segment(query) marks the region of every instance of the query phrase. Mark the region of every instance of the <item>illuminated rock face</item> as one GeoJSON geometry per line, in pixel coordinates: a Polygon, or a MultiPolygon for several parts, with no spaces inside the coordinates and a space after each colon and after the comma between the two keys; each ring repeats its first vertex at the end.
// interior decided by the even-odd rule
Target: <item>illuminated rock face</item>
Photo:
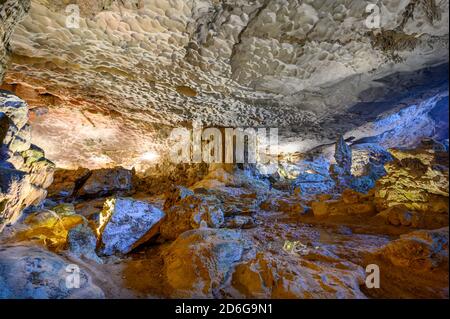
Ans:
{"type": "Polygon", "coordinates": [[[448,228],[448,193],[448,0],[380,0],[382,28],[372,29],[368,26],[365,1],[305,0],[77,0],[68,8],[66,0],[0,0],[0,77],[4,77],[0,93],[0,230],[0,298],[94,298],[107,297],[296,298],[448,297],[448,228]],[[173,127],[193,128],[193,121],[207,127],[278,127],[282,162],[273,174],[263,175],[256,165],[194,163],[174,165],[170,160],[168,138],[173,127]],[[68,291],[60,280],[67,258],[89,264],[93,277],[81,270],[81,290],[68,291]],[[382,268],[382,289],[365,289],[366,266],[374,263],[382,268]],[[35,269],[30,253],[42,262],[44,272],[35,269]],[[46,156],[59,166],[52,184],[53,165],[46,156]],[[28,206],[27,218],[18,219],[28,206]]]}
{"type": "Polygon", "coordinates": [[[11,36],[17,25],[22,19],[30,8],[31,0],[22,0],[18,1],[14,0],[2,0],[0,3],[0,21],[2,25],[0,29],[0,83],[3,81],[3,77],[8,65],[9,59],[10,48],[9,43],[11,36]]]}
{"type": "Polygon", "coordinates": [[[174,295],[179,298],[198,298],[202,296],[212,297],[215,290],[221,285],[232,268],[233,264],[241,259],[246,243],[242,238],[239,231],[218,229],[200,229],[185,232],[179,237],[173,243],[164,255],[164,271],[167,277],[168,284],[176,291],[174,295]]]}
{"type": "Polygon", "coordinates": [[[375,199],[379,207],[383,209],[397,205],[403,205],[412,210],[433,213],[448,213],[448,177],[448,152],[446,152],[443,145],[432,141],[424,141],[422,146],[417,149],[409,151],[394,149],[390,150],[395,160],[385,166],[388,174],[379,180],[376,188],[375,199]]]}
{"type": "MultiPolygon", "coordinates": [[[[64,1],[33,0],[28,15],[11,37],[11,62],[3,86],[29,101],[32,108],[33,142],[45,149],[49,157],[60,166],[97,168],[120,165],[128,168],[146,163],[144,154],[155,151],[164,153],[168,125],[178,125],[198,119],[206,125],[243,127],[248,126],[279,127],[285,145],[300,151],[306,151],[318,145],[332,142],[350,130],[355,137],[360,138],[387,132],[379,128],[359,130],[360,126],[386,111],[404,108],[405,91],[415,91],[409,98],[420,100],[423,84],[430,89],[440,88],[440,82],[435,80],[435,66],[448,61],[448,1],[380,1],[382,31],[368,28],[366,22],[366,3],[357,0],[340,3],[333,1],[261,1],[235,0],[223,2],[209,0],[175,1],[134,0],[130,1],[75,1],[80,9],[79,27],[72,28],[71,17],[64,1]],[[68,145],[62,150],[59,146],[61,139],[68,145]],[[431,66],[431,74],[420,71],[431,66]]],[[[7,23],[7,31],[12,34],[12,27],[7,23]]]]}
{"type": "Polygon", "coordinates": [[[106,201],[100,219],[99,232],[101,236],[101,253],[107,255],[111,255],[115,253],[122,254],[128,253],[134,248],[145,242],[157,234],[159,229],[160,223],[165,216],[163,212],[157,208],[145,202],[137,201],[132,199],[120,198],[116,198],[106,201]]]}
{"type": "Polygon", "coordinates": [[[0,288],[0,299],[14,298],[21,299],[60,299],[64,298],[75,299],[100,299],[105,297],[103,291],[97,286],[93,284],[91,275],[84,270],[79,268],[79,281],[70,280],[67,276],[70,275],[71,263],[69,260],[38,247],[22,246],[4,246],[0,252],[0,288]],[[72,289],[77,286],[70,286],[70,284],[77,284],[78,289],[72,289]],[[66,278],[68,278],[69,285],[66,285],[66,278]]]}
{"type": "Polygon", "coordinates": [[[7,224],[14,223],[20,216],[23,210],[28,207],[34,205],[39,205],[45,198],[47,194],[46,188],[49,187],[53,180],[54,164],[47,160],[43,150],[30,143],[30,126],[26,124],[28,119],[28,107],[25,102],[10,93],[4,91],[0,91],[0,117],[5,124],[2,128],[6,129],[1,133],[2,137],[0,153],[0,232],[7,224]]]}

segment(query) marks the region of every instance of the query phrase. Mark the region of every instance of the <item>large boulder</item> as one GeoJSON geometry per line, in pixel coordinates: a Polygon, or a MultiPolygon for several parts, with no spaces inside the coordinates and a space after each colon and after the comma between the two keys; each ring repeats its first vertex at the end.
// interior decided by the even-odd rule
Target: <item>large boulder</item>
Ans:
{"type": "Polygon", "coordinates": [[[72,197],[76,192],[83,184],[87,179],[90,175],[90,171],[85,168],[78,168],[80,169],[73,170],[57,169],[54,173],[54,181],[48,189],[48,197],[58,199],[63,198],[72,197]]]}
{"type": "Polygon", "coordinates": [[[76,214],[73,205],[69,204],[61,204],[49,210],[40,211],[32,213],[25,218],[21,226],[12,238],[12,240],[20,242],[27,242],[31,241],[37,244],[44,246],[53,251],[60,251],[66,248],[68,234],[71,229],[76,226],[87,222],[84,217],[76,214]]]}
{"type": "Polygon", "coordinates": [[[297,299],[326,298],[341,299],[357,298],[362,299],[366,298],[359,287],[364,281],[364,271],[361,267],[351,263],[337,260],[328,264],[324,263],[293,260],[291,256],[275,256],[268,252],[264,253],[260,252],[254,259],[238,264],[232,274],[230,294],[236,298],[258,298],[297,299]]]}
{"type": "Polygon", "coordinates": [[[367,254],[365,264],[377,264],[380,269],[380,289],[369,289],[366,291],[371,297],[380,298],[439,298],[448,299],[449,295],[448,287],[449,277],[448,250],[449,231],[446,227],[441,229],[431,230],[419,230],[400,236],[400,238],[389,243],[381,247],[373,253],[367,254]]]}
{"type": "Polygon", "coordinates": [[[327,199],[326,196],[324,200],[319,200],[311,202],[311,206],[314,216],[321,218],[337,216],[343,217],[354,216],[360,216],[367,217],[374,216],[377,212],[376,207],[373,202],[373,196],[359,193],[351,189],[345,189],[339,199],[327,199]]]}
{"type": "Polygon", "coordinates": [[[40,247],[28,246],[2,246],[0,249],[0,299],[97,299],[105,297],[103,291],[93,283],[91,277],[82,267],[40,247]]]}
{"type": "Polygon", "coordinates": [[[22,100],[10,93],[5,91],[0,91],[0,118],[2,118],[2,143],[0,146],[0,232],[7,225],[15,222],[20,217],[23,210],[28,207],[40,205],[47,195],[47,189],[53,181],[54,164],[47,160],[42,149],[30,143],[30,127],[26,124],[28,120],[28,105],[22,100]]]}
{"type": "Polygon", "coordinates": [[[189,195],[191,196],[184,197],[173,206],[166,210],[167,216],[161,226],[161,236],[166,239],[173,240],[186,231],[199,228],[202,222],[205,222],[208,227],[217,228],[222,226],[224,222],[224,215],[222,207],[222,202],[214,196],[202,195],[189,195]]]}
{"type": "Polygon", "coordinates": [[[188,231],[179,236],[163,254],[164,264],[164,271],[168,284],[173,290],[172,297],[185,298],[210,298],[214,296],[230,274],[234,264],[240,260],[246,247],[247,243],[241,236],[241,231],[236,230],[214,229],[201,229],[188,231]]]}
{"type": "Polygon", "coordinates": [[[90,197],[97,196],[105,196],[110,195],[114,193],[121,192],[127,192],[131,190],[132,186],[133,172],[129,170],[119,167],[115,168],[109,169],[100,169],[92,171],[89,177],[79,190],[77,195],[82,196],[90,197]]]}
{"type": "Polygon", "coordinates": [[[146,242],[157,234],[161,223],[165,216],[164,212],[150,204],[146,202],[136,200],[129,198],[122,198],[118,197],[109,199],[105,202],[103,211],[100,216],[100,224],[98,230],[100,237],[100,252],[105,255],[120,254],[126,254],[141,244],[146,242]]]}

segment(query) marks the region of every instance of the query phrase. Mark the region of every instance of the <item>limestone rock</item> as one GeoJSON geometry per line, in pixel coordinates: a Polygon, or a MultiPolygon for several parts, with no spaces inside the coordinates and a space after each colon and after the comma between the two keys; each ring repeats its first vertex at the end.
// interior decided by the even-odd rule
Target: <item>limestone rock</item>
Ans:
{"type": "Polygon", "coordinates": [[[330,166],[330,175],[335,182],[338,189],[348,188],[350,186],[352,175],[351,169],[352,167],[352,151],[351,149],[342,136],[341,136],[336,143],[334,156],[336,163],[330,166]]]}
{"type": "Polygon", "coordinates": [[[314,265],[306,260],[298,262],[296,266],[289,258],[277,256],[276,257],[269,253],[259,253],[255,259],[237,265],[232,275],[231,283],[233,288],[237,290],[238,294],[233,296],[243,298],[309,299],[314,298],[357,298],[366,299],[365,295],[360,291],[359,286],[364,280],[364,273],[362,268],[356,265],[349,263],[342,262],[339,267],[315,263],[314,265]]]}
{"type": "Polygon", "coordinates": [[[126,192],[131,190],[132,186],[132,172],[123,168],[119,168],[109,169],[102,169],[94,170],[86,181],[80,189],[78,193],[79,196],[101,196],[110,195],[117,192],[126,192]]]}
{"type": "Polygon", "coordinates": [[[196,229],[184,233],[177,238],[171,245],[164,254],[164,272],[167,278],[167,282],[174,290],[173,297],[184,298],[198,298],[213,297],[217,291],[224,282],[229,274],[234,264],[241,259],[246,243],[241,237],[240,231],[221,229],[196,229]]]}
{"type": "Polygon", "coordinates": [[[377,212],[376,207],[373,202],[372,197],[361,194],[349,189],[348,189],[343,192],[342,197],[338,200],[312,201],[311,206],[314,216],[321,218],[335,216],[341,216],[345,217],[356,216],[368,216],[366,217],[374,216],[377,212]]]}
{"type": "Polygon", "coordinates": [[[402,296],[402,298],[439,298],[448,299],[449,294],[448,287],[449,274],[448,251],[449,229],[447,227],[434,230],[419,230],[406,234],[382,247],[372,254],[368,254],[365,264],[378,264],[381,270],[380,289],[368,289],[367,292],[370,296],[377,298],[381,296],[392,298],[396,296],[402,296]]]}
{"type": "Polygon", "coordinates": [[[14,31],[16,27],[25,16],[29,10],[31,1],[29,0],[15,1],[17,0],[5,0],[1,2],[0,13],[0,20],[2,27],[0,30],[0,83],[3,82],[4,73],[9,62],[10,48],[9,43],[11,36],[14,31]]]}
{"type": "Polygon", "coordinates": [[[72,228],[68,231],[67,238],[67,248],[69,253],[74,256],[78,258],[84,258],[92,260],[98,263],[102,263],[102,260],[97,256],[96,252],[97,238],[95,234],[91,228],[86,223],[82,223],[72,228]]]}
{"type": "Polygon", "coordinates": [[[100,216],[100,225],[98,231],[100,235],[100,241],[101,245],[100,252],[105,255],[120,254],[126,254],[141,244],[146,242],[158,233],[160,224],[165,215],[161,210],[146,202],[134,200],[130,198],[122,198],[118,197],[107,200],[104,205],[104,208],[100,216]]]}
{"type": "Polygon", "coordinates": [[[14,223],[20,216],[23,210],[28,207],[40,205],[45,198],[47,194],[46,188],[52,183],[53,178],[54,164],[46,159],[43,150],[31,144],[29,135],[30,127],[26,124],[28,119],[28,107],[26,103],[17,97],[10,93],[5,91],[0,91],[0,112],[3,124],[7,121],[8,125],[1,126],[7,130],[2,132],[2,143],[0,146],[0,233],[7,224],[14,223]]]}
{"type": "Polygon", "coordinates": [[[380,211],[396,205],[405,205],[409,210],[418,211],[448,214],[448,190],[449,186],[448,163],[448,153],[442,150],[435,150],[426,142],[416,149],[408,150],[392,149],[390,150],[395,160],[385,165],[387,175],[378,181],[375,194],[375,199],[377,206],[380,211]]]}
{"type": "Polygon", "coordinates": [[[409,210],[406,206],[402,205],[395,205],[397,206],[392,206],[383,211],[379,213],[376,217],[384,219],[386,223],[391,225],[398,226],[403,226],[417,228],[431,229],[435,229],[450,225],[449,224],[449,219],[447,214],[436,213],[432,212],[415,211],[409,210]]]}
{"type": "Polygon", "coordinates": [[[57,255],[39,247],[19,246],[2,246],[0,249],[0,299],[99,299],[105,297],[103,291],[93,283],[90,275],[80,266],[76,265],[57,255]],[[77,276],[78,278],[73,277],[73,281],[70,276],[77,276]],[[77,266],[79,272],[73,267],[77,266]],[[79,282],[79,288],[76,287],[79,282]]]}
{"type": "Polygon", "coordinates": [[[449,233],[448,228],[442,228],[440,229],[430,231],[424,230],[415,231],[401,236],[401,238],[392,242],[380,249],[379,254],[396,266],[405,268],[409,268],[420,271],[428,271],[438,267],[448,265],[448,247],[449,233]]]}
{"type": "Polygon", "coordinates": [[[290,198],[272,198],[267,200],[260,205],[260,208],[266,211],[272,211],[289,213],[296,214],[300,214],[304,213],[304,208],[298,197],[294,197],[290,198]]]}
{"type": "Polygon", "coordinates": [[[212,228],[217,228],[222,226],[224,222],[224,214],[222,208],[222,202],[215,197],[207,195],[192,195],[182,199],[166,211],[167,217],[161,225],[161,236],[167,239],[172,240],[176,239],[182,233],[189,230],[199,228],[202,221],[205,221],[208,226],[212,228]]]}
{"type": "Polygon", "coordinates": [[[90,171],[84,168],[80,168],[76,170],[69,170],[59,169],[55,170],[54,175],[54,180],[48,189],[48,198],[65,198],[73,196],[80,186],[81,187],[86,180],[90,176],[90,171]]]}
{"type": "Polygon", "coordinates": [[[74,227],[87,221],[81,216],[76,214],[72,205],[66,204],[55,207],[51,210],[41,211],[33,213],[26,217],[23,223],[26,229],[21,230],[14,236],[14,240],[19,242],[28,241],[32,241],[54,251],[60,251],[66,248],[68,232],[74,227]]]}
{"type": "Polygon", "coordinates": [[[164,209],[165,211],[169,209],[177,203],[185,198],[195,194],[190,189],[180,186],[175,186],[169,193],[165,201],[164,205],[164,209]]]}
{"type": "Polygon", "coordinates": [[[244,229],[253,228],[257,226],[253,217],[249,216],[243,216],[237,215],[239,216],[234,216],[226,220],[225,227],[226,228],[235,229],[233,228],[244,229]]]}

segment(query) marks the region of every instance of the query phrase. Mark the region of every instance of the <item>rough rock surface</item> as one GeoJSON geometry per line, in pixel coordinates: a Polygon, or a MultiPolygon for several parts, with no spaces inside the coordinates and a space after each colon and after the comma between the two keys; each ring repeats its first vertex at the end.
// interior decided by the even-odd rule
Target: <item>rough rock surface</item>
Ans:
{"type": "Polygon", "coordinates": [[[334,158],[337,163],[330,165],[330,173],[331,177],[335,180],[336,186],[340,189],[344,188],[349,187],[352,175],[351,169],[352,167],[352,151],[349,145],[345,141],[342,135],[338,140],[335,146],[335,151],[334,158]]]}
{"type": "Polygon", "coordinates": [[[119,168],[109,169],[101,169],[92,171],[90,175],[85,182],[78,191],[77,195],[82,196],[95,196],[99,197],[101,196],[110,195],[115,192],[123,192],[130,191],[132,187],[132,172],[123,168],[119,168]]]}
{"type": "Polygon", "coordinates": [[[78,258],[84,258],[92,260],[98,263],[102,263],[101,259],[97,256],[96,251],[97,239],[96,235],[92,229],[85,222],[74,227],[68,231],[67,238],[67,248],[70,254],[78,258]]]}
{"type": "MultiPolygon", "coordinates": [[[[11,38],[12,63],[6,75],[4,86],[21,94],[36,106],[33,113],[38,120],[33,123],[36,132],[33,142],[43,147],[60,166],[73,166],[75,157],[79,165],[90,168],[100,168],[106,164],[130,166],[146,162],[146,153],[163,151],[165,134],[161,129],[199,119],[206,125],[243,127],[250,126],[282,127],[283,145],[303,152],[318,145],[332,142],[349,130],[354,129],[359,137],[390,133],[389,129],[373,126],[373,133],[359,127],[392,109],[401,109],[413,103],[402,103],[407,90],[419,101],[423,101],[423,87],[436,88],[443,85],[426,71],[448,61],[448,1],[380,1],[381,27],[372,29],[367,26],[366,3],[359,0],[340,2],[332,0],[323,1],[233,0],[222,2],[213,0],[175,1],[136,0],[102,2],[77,0],[80,10],[79,26],[71,27],[72,13],[66,11],[67,2],[60,0],[51,1],[32,0],[29,14],[16,30],[11,38]],[[61,138],[67,142],[67,148],[59,148],[61,138]],[[404,78],[417,78],[414,84],[404,78]]],[[[12,34],[12,27],[7,23],[7,34],[12,34]]]]}
{"type": "Polygon", "coordinates": [[[44,151],[30,143],[30,127],[27,123],[28,117],[28,107],[25,102],[12,94],[4,91],[0,91],[0,117],[4,118],[7,123],[6,129],[1,135],[3,136],[0,148],[0,232],[7,224],[14,223],[20,216],[23,210],[32,205],[39,205],[45,198],[47,194],[46,188],[49,187],[53,180],[54,164],[49,161],[45,158],[44,151]]]}
{"type": "Polygon", "coordinates": [[[307,260],[294,261],[288,256],[274,256],[269,253],[259,253],[255,259],[248,262],[237,265],[231,279],[232,287],[239,292],[235,297],[256,298],[297,299],[324,298],[351,299],[356,298],[365,299],[364,294],[360,291],[359,286],[364,282],[364,273],[362,268],[345,262],[339,263],[339,268],[328,267],[317,264],[316,267],[309,267],[307,260]]]}
{"type": "Polygon", "coordinates": [[[54,180],[48,189],[48,198],[64,198],[73,196],[78,189],[89,176],[91,172],[87,169],[83,168],[80,168],[76,170],[69,170],[59,169],[55,170],[54,175],[54,180]]]}
{"type": "Polygon", "coordinates": [[[101,212],[99,230],[101,245],[100,252],[105,255],[120,254],[125,254],[150,239],[158,233],[160,224],[165,216],[164,212],[146,202],[138,201],[128,198],[113,198],[105,202],[103,211],[101,212]]]}
{"type": "Polygon", "coordinates": [[[29,241],[39,244],[53,251],[60,251],[66,247],[68,233],[74,226],[85,223],[85,219],[82,216],[75,214],[73,205],[67,204],[62,204],[55,207],[50,210],[40,211],[31,214],[26,217],[23,222],[24,229],[19,229],[19,230],[14,237],[13,240],[22,242],[29,241]]]}
{"type": "Polygon", "coordinates": [[[374,216],[377,212],[376,207],[374,203],[373,196],[359,193],[350,189],[345,189],[340,198],[335,200],[331,199],[320,200],[311,202],[311,206],[314,216],[321,218],[337,216],[363,216],[367,217],[374,216]]]}
{"type": "Polygon", "coordinates": [[[239,231],[220,229],[198,229],[185,232],[174,241],[164,256],[164,272],[167,278],[167,282],[174,290],[173,296],[181,298],[186,298],[213,297],[222,284],[227,278],[234,263],[240,260],[243,254],[246,244],[239,231]]]}
{"type": "Polygon", "coordinates": [[[378,181],[375,194],[376,203],[380,210],[397,205],[404,205],[410,210],[435,213],[443,213],[448,215],[448,190],[449,186],[448,163],[448,152],[446,152],[442,145],[431,140],[425,140],[420,147],[412,150],[408,150],[394,149],[390,150],[395,160],[385,165],[387,175],[378,181]]]}
{"type": "Polygon", "coordinates": [[[38,247],[20,246],[2,246],[0,249],[0,299],[95,299],[104,298],[104,294],[100,288],[93,284],[91,276],[79,266],[79,288],[71,288],[70,284],[76,284],[76,280],[72,281],[69,276],[74,274],[70,267],[73,263],[53,253],[38,247]]]}
{"type": "Polygon", "coordinates": [[[434,230],[422,230],[416,231],[403,235],[398,240],[394,240],[367,257],[367,263],[375,263],[386,270],[381,272],[381,289],[376,289],[369,292],[372,296],[377,297],[381,295],[388,297],[392,297],[399,293],[400,289],[405,298],[443,298],[448,299],[449,294],[448,287],[449,274],[448,253],[448,248],[449,232],[448,227],[434,230]],[[395,283],[401,282],[401,285],[395,283]]]}
{"type": "Polygon", "coordinates": [[[166,239],[173,240],[177,238],[182,233],[189,230],[199,228],[202,222],[205,222],[208,227],[217,228],[223,225],[224,221],[224,215],[221,203],[218,199],[212,196],[191,195],[180,200],[173,206],[166,210],[167,217],[161,225],[161,236],[166,239]]]}

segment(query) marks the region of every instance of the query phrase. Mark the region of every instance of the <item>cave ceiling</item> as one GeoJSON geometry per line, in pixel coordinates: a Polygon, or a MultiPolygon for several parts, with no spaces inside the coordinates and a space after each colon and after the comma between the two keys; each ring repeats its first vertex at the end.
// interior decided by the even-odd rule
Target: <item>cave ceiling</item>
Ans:
{"type": "MultiPolygon", "coordinates": [[[[380,29],[367,28],[367,1],[353,0],[189,0],[82,0],[74,1],[52,0],[32,0],[27,14],[10,38],[10,62],[1,88],[13,91],[29,103],[33,130],[33,142],[46,150],[47,157],[64,167],[118,165],[133,166],[150,152],[162,152],[169,128],[200,121],[205,125],[243,127],[278,127],[281,133],[280,144],[292,151],[305,151],[319,145],[333,142],[341,134],[350,134],[358,139],[383,134],[370,123],[397,110],[416,104],[421,105],[434,98],[448,98],[448,0],[378,0],[380,9],[380,29]],[[66,11],[68,4],[77,4],[80,10],[79,25],[74,28],[66,25],[73,12],[66,11]]],[[[403,114],[417,116],[414,110],[403,114]]],[[[26,7],[30,1],[19,1],[26,7]]]]}

